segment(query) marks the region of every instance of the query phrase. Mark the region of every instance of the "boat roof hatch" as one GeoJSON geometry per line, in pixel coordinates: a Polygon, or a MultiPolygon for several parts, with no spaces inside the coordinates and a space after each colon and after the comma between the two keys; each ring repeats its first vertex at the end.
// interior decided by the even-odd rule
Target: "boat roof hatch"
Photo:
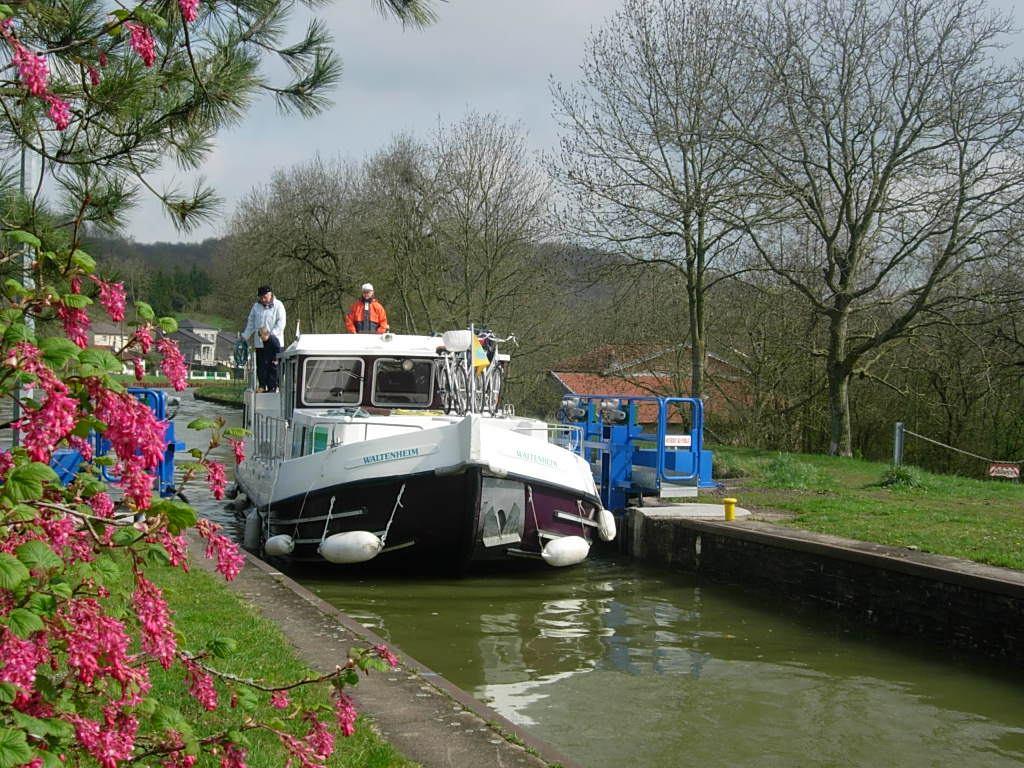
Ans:
{"type": "Polygon", "coordinates": [[[284,358],[313,355],[352,355],[436,357],[438,347],[442,345],[442,337],[430,336],[387,334],[312,334],[306,333],[294,341],[283,353],[284,358]]]}

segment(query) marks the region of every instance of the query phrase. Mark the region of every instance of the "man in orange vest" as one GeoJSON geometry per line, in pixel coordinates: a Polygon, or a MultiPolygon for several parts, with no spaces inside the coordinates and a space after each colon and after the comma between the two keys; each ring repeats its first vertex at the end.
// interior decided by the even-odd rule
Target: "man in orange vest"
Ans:
{"type": "Polygon", "coordinates": [[[365,282],[362,286],[362,298],[354,302],[345,317],[346,330],[350,333],[372,333],[383,334],[389,330],[386,313],[381,303],[375,298],[373,285],[365,282]]]}

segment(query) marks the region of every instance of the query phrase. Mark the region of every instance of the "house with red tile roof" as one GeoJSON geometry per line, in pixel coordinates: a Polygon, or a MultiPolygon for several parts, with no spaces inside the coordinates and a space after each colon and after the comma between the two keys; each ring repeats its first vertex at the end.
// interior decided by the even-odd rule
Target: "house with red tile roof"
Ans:
{"type": "MultiPolygon", "coordinates": [[[[562,397],[575,395],[644,396],[688,396],[690,392],[690,346],[686,343],[667,345],[663,342],[603,345],[561,362],[549,373],[560,389],[562,397]]],[[[727,400],[745,399],[743,393],[746,388],[743,369],[709,352],[705,369],[706,382],[704,400],[705,412],[722,408],[727,400]]],[[[657,407],[653,403],[638,406],[638,418],[641,423],[651,423],[657,420],[657,407]]],[[[677,413],[670,421],[681,421],[677,413]]]]}

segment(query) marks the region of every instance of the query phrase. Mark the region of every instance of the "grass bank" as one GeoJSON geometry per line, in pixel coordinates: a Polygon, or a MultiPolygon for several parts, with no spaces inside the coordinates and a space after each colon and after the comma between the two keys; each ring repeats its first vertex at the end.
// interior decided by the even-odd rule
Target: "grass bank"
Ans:
{"type": "Polygon", "coordinates": [[[199,400],[203,400],[221,404],[241,407],[243,403],[243,394],[246,384],[240,380],[231,382],[221,382],[197,385],[194,392],[194,397],[199,400]]]}
{"type": "Polygon", "coordinates": [[[888,464],[818,455],[789,454],[715,446],[715,478],[726,483],[741,505],[752,510],[786,513],[783,524],[802,529],[963,558],[993,565],[1024,570],[1024,486],[1018,483],[933,474],[908,466],[895,473],[888,464]]]}
{"type": "MultiPolygon", "coordinates": [[[[297,657],[277,627],[259,616],[225,587],[222,581],[196,569],[189,574],[168,567],[151,569],[151,577],[163,589],[173,611],[177,629],[186,636],[185,647],[191,650],[201,649],[217,638],[228,636],[236,641],[237,649],[231,656],[216,660],[216,665],[224,671],[246,677],[257,675],[271,683],[284,683],[315,675],[297,657]]],[[[376,734],[364,718],[360,717],[355,735],[349,738],[337,737],[336,751],[327,765],[338,768],[412,768],[415,764],[408,761],[376,734]]],[[[152,696],[178,707],[192,721],[202,713],[181,682],[181,674],[156,669],[152,696]]],[[[252,734],[248,765],[254,768],[278,768],[284,764],[284,754],[270,734],[252,734]]],[[[328,703],[326,687],[319,686],[293,692],[292,701],[328,703]]],[[[259,719],[268,720],[281,717],[281,711],[270,708],[266,695],[261,695],[261,705],[255,714],[259,719]]],[[[215,724],[220,710],[207,714],[211,723],[215,724]]],[[[220,700],[226,704],[223,690],[219,688],[220,700]]]]}

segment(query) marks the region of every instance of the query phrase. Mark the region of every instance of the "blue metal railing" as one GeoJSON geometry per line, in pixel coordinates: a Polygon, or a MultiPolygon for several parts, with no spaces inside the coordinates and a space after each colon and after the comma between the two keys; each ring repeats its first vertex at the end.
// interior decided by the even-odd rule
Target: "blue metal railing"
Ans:
{"type": "Polygon", "coordinates": [[[688,397],[632,396],[600,395],[566,396],[558,418],[564,424],[578,424],[583,431],[582,454],[591,465],[605,505],[608,509],[622,509],[628,497],[642,495],[646,492],[660,492],[664,483],[712,489],[715,485],[711,477],[711,454],[703,449],[703,404],[700,399],[688,397]],[[681,444],[671,447],[667,446],[673,414],[677,411],[683,416],[683,406],[690,406],[689,433],[677,436],[681,444]],[[657,414],[653,432],[646,430],[640,422],[640,410],[645,404],[654,406],[657,414]]]}

